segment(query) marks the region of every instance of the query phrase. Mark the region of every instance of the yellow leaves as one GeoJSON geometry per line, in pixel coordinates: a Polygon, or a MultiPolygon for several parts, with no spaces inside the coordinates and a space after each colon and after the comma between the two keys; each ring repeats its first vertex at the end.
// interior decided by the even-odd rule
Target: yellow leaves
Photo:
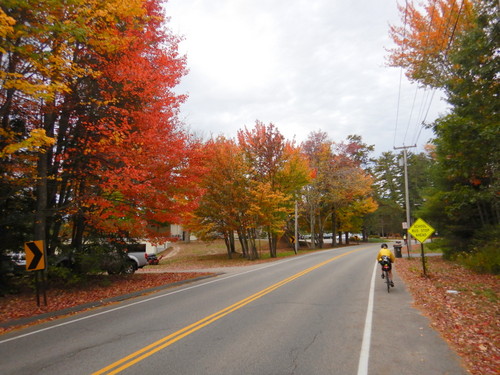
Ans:
{"type": "Polygon", "coordinates": [[[24,14],[21,5],[11,11],[12,17],[0,9],[0,53],[12,53],[23,66],[23,74],[4,71],[0,72],[3,89],[15,89],[35,99],[52,101],[58,93],[69,93],[72,82],[79,77],[90,76],[95,77],[96,73],[88,65],[82,66],[77,63],[75,51],[80,48],[82,41],[91,50],[106,54],[118,53],[129,47],[134,38],[139,38],[138,33],[126,32],[130,30],[142,30],[146,20],[145,2],[141,0],[96,0],[92,1],[76,0],[69,4],[55,3],[48,8],[44,2],[33,4],[26,19],[18,19],[24,14]]]}
{"type": "Polygon", "coordinates": [[[302,154],[300,149],[292,147],[288,144],[284,151],[285,161],[282,170],[278,171],[278,179],[284,190],[290,193],[299,191],[302,187],[310,182],[312,178],[311,175],[312,173],[308,161],[304,154],[302,154]]]}
{"type": "Polygon", "coordinates": [[[15,72],[11,73],[0,71],[0,78],[3,82],[3,89],[15,89],[36,99],[43,99],[47,101],[52,101],[57,93],[66,92],[70,91],[68,84],[66,81],[67,77],[74,77],[83,76],[81,69],[79,70],[69,61],[60,55],[52,55],[45,60],[39,61],[28,57],[25,62],[33,67],[32,68],[40,73],[40,75],[27,75],[15,72]]]}
{"type": "Polygon", "coordinates": [[[112,23],[128,17],[140,17],[145,15],[144,2],[143,0],[93,0],[91,1],[85,1],[86,6],[83,8],[87,10],[86,15],[96,18],[100,18],[108,22],[112,23]]]}
{"type": "Polygon", "coordinates": [[[248,215],[255,217],[258,225],[267,226],[271,228],[273,232],[278,232],[283,228],[288,211],[287,207],[290,207],[291,197],[280,191],[274,190],[269,182],[254,182],[249,196],[250,202],[250,207],[248,211],[248,215]]]}
{"type": "Polygon", "coordinates": [[[94,31],[89,33],[88,43],[101,53],[117,53],[129,46],[136,36],[126,35],[120,26],[127,25],[127,29],[135,29],[140,30],[144,24],[144,20],[146,13],[143,0],[94,0],[87,3],[85,8],[81,10],[82,14],[86,21],[86,25],[94,31]]]}
{"type": "MultiPolygon", "coordinates": [[[[16,22],[16,21],[5,13],[1,7],[0,10],[0,38],[4,38],[8,35],[14,32],[13,24],[14,26],[16,22]]],[[[5,53],[6,51],[0,45],[0,53],[5,53]]]]}
{"type": "MultiPolygon", "coordinates": [[[[122,131],[117,130],[119,131],[114,131],[107,137],[103,138],[99,140],[98,144],[103,146],[110,145],[122,145],[127,137],[125,133],[122,131]]],[[[89,150],[90,153],[93,150],[89,150]]]]}
{"type": "Polygon", "coordinates": [[[32,151],[45,152],[45,148],[52,146],[55,142],[55,139],[47,136],[44,129],[35,129],[30,132],[30,137],[20,142],[8,145],[0,152],[0,157],[4,157],[8,155],[14,154],[16,152],[21,150],[32,151]]]}

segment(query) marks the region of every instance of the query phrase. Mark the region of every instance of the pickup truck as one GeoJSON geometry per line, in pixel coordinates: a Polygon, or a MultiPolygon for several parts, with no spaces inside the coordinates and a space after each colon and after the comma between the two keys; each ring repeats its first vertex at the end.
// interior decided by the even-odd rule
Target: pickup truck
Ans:
{"type": "Polygon", "coordinates": [[[148,264],[146,249],[146,244],[135,244],[130,246],[126,249],[128,250],[126,254],[128,259],[127,259],[125,267],[122,272],[128,274],[132,274],[138,269],[143,267],[148,264]]]}

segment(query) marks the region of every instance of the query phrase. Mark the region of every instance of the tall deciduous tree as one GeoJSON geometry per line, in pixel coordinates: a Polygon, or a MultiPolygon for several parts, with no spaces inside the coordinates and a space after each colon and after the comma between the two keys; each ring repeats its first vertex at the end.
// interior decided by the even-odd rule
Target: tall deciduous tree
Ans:
{"type": "MultiPolygon", "coordinates": [[[[433,24],[432,12],[428,11],[424,14],[408,13],[411,30],[407,37],[409,45],[421,46],[415,53],[421,51],[424,55],[421,60],[399,58],[397,54],[393,54],[393,62],[408,69],[410,76],[420,82],[445,89],[448,100],[452,107],[450,113],[438,119],[432,126],[436,135],[434,146],[436,186],[420,213],[427,215],[439,231],[453,241],[452,251],[473,251],[474,237],[486,238],[485,230],[497,234],[500,220],[498,192],[499,181],[498,176],[500,154],[498,134],[500,130],[498,73],[500,69],[499,45],[500,33],[498,14],[500,10],[497,0],[474,1],[463,1],[457,4],[446,1],[436,1],[437,4],[447,4],[447,8],[456,15],[442,18],[453,21],[444,31],[447,47],[441,49],[440,60],[425,57],[422,29],[414,27],[421,18],[425,24],[433,24]],[[429,78],[431,72],[437,72],[438,81],[429,78]]],[[[399,37],[394,39],[402,48],[400,55],[404,54],[404,46],[399,37]]]]}
{"type": "Polygon", "coordinates": [[[260,196],[260,211],[258,215],[260,223],[267,229],[270,253],[271,257],[276,257],[277,241],[284,231],[287,218],[287,211],[293,211],[293,198],[300,187],[307,182],[308,174],[304,162],[294,150],[293,145],[285,140],[283,136],[273,124],[266,125],[257,120],[254,128],[250,130],[246,128],[238,132],[238,140],[250,165],[250,177],[255,187],[254,191],[260,196]],[[267,199],[262,192],[267,190],[273,197],[273,201],[267,199]]]}
{"type": "Polygon", "coordinates": [[[328,223],[331,225],[334,247],[336,243],[336,232],[342,232],[357,231],[361,230],[363,217],[375,209],[376,205],[371,196],[371,177],[361,166],[368,162],[368,153],[373,148],[362,144],[360,136],[349,136],[347,142],[337,143],[332,142],[324,132],[312,132],[303,147],[311,165],[315,171],[315,176],[311,183],[306,187],[304,194],[304,207],[310,223],[313,244],[322,248],[323,242],[323,233],[328,223]]]}
{"type": "Polygon", "coordinates": [[[403,5],[399,5],[402,25],[391,25],[390,34],[397,46],[390,50],[389,62],[391,66],[402,67],[406,69],[406,74],[409,79],[434,87],[443,87],[450,65],[448,54],[456,39],[455,37],[471,27],[473,17],[472,2],[468,0],[457,1],[453,0],[433,0],[426,3],[422,3],[417,6],[411,1],[406,1],[403,5]]]}
{"type": "MultiPolygon", "coordinates": [[[[42,129],[57,142],[34,161],[33,155],[23,150],[2,160],[2,173],[15,169],[20,189],[13,189],[14,183],[2,187],[2,213],[12,210],[9,204],[19,190],[36,194],[37,202],[35,224],[37,235],[49,239],[49,252],[62,241],[60,234],[65,232],[76,248],[80,246],[85,235],[141,236],[153,239],[158,235],[148,230],[149,225],[178,221],[183,211],[191,210],[197,190],[194,183],[198,164],[197,143],[180,125],[177,119],[178,106],[184,98],[173,93],[172,89],[186,71],[184,58],[177,54],[178,38],[165,28],[165,18],[159,2],[155,0],[66,1],[48,0],[27,3],[19,0],[6,0],[1,4],[0,23],[0,78],[2,82],[0,93],[0,114],[3,138],[0,150],[28,139],[31,130],[42,129]],[[25,164],[37,168],[38,186],[23,183],[21,177],[29,177],[22,168],[25,164]]],[[[34,211],[28,205],[24,211],[34,211]]]]}
{"type": "Polygon", "coordinates": [[[213,240],[222,235],[225,239],[228,255],[230,259],[235,251],[235,238],[234,233],[236,232],[241,245],[243,256],[252,259],[257,257],[257,249],[255,245],[255,218],[250,215],[250,208],[253,201],[253,197],[248,176],[249,168],[242,151],[235,141],[221,137],[206,142],[204,149],[204,173],[200,185],[203,193],[196,210],[188,215],[186,222],[187,227],[203,240],[213,240]]]}
{"type": "Polygon", "coordinates": [[[368,146],[363,143],[360,136],[348,136],[347,142],[338,143],[334,145],[334,162],[332,166],[331,177],[331,188],[328,197],[331,206],[332,214],[331,218],[332,224],[332,233],[341,232],[345,232],[345,242],[349,242],[348,232],[358,232],[363,230],[363,220],[366,215],[376,210],[377,205],[373,198],[372,189],[373,180],[370,173],[361,166],[368,164],[368,154],[373,150],[373,146],[368,146]]]}
{"type": "MultiPolygon", "coordinates": [[[[204,160],[204,172],[201,184],[203,194],[195,211],[188,217],[187,224],[201,239],[208,240],[224,235],[229,257],[235,252],[234,233],[237,233],[244,258],[253,259],[258,257],[256,238],[263,227],[271,237],[284,232],[287,220],[293,208],[292,201],[296,198],[302,186],[307,183],[310,172],[307,164],[300,151],[289,143],[284,143],[282,148],[278,147],[284,139],[274,127],[258,123],[253,131],[240,132],[240,143],[221,137],[211,140],[205,145],[204,160]],[[278,159],[269,143],[264,146],[261,142],[278,139],[277,150],[281,150],[278,159]]],[[[276,256],[275,248],[270,256],[276,256]]]]}

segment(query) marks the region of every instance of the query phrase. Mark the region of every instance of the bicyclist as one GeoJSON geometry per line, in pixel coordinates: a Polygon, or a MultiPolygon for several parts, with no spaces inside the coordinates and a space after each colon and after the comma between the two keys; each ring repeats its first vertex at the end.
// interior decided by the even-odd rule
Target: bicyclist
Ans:
{"type": "MultiPolygon", "coordinates": [[[[384,263],[388,262],[389,266],[389,268],[388,275],[390,279],[390,283],[391,287],[395,287],[394,286],[392,275],[392,263],[396,262],[395,261],[395,258],[393,254],[388,248],[387,244],[381,244],[381,248],[377,256],[377,260],[383,267],[384,263]]],[[[382,270],[382,274],[381,277],[384,278],[384,274],[382,270]]]]}

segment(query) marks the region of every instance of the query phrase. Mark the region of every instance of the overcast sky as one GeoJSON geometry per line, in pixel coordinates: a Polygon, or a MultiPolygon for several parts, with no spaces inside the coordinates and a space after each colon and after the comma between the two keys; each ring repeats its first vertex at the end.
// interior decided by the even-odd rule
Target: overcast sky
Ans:
{"type": "Polygon", "coordinates": [[[325,131],[333,141],[341,142],[350,134],[361,135],[365,143],[375,145],[376,154],[401,146],[417,144],[419,151],[432,135],[432,131],[424,130],[419,134],[423,118],[429,123],[446,110],[446,103],[436,94],[430,103],[431,93],[417,88],[403,78],[400,91],[400,69],[386,66],[387,49],[393,46],[388,34],[389,24],[400,24],[396,0],[169,0],[165,8],[173,32],[184,37],[179,50],[187,55],[189,72],[175,91],[188,94],[189,98],[181,109],[181,118],[192,131],[205,138],[222,134],[228,137],[235,137],[238,130],[253,127],[257,119],[267,124],[272,122],[288,140],[294,139],[299,143],[307,139],[311,131],[325,131]]]}

